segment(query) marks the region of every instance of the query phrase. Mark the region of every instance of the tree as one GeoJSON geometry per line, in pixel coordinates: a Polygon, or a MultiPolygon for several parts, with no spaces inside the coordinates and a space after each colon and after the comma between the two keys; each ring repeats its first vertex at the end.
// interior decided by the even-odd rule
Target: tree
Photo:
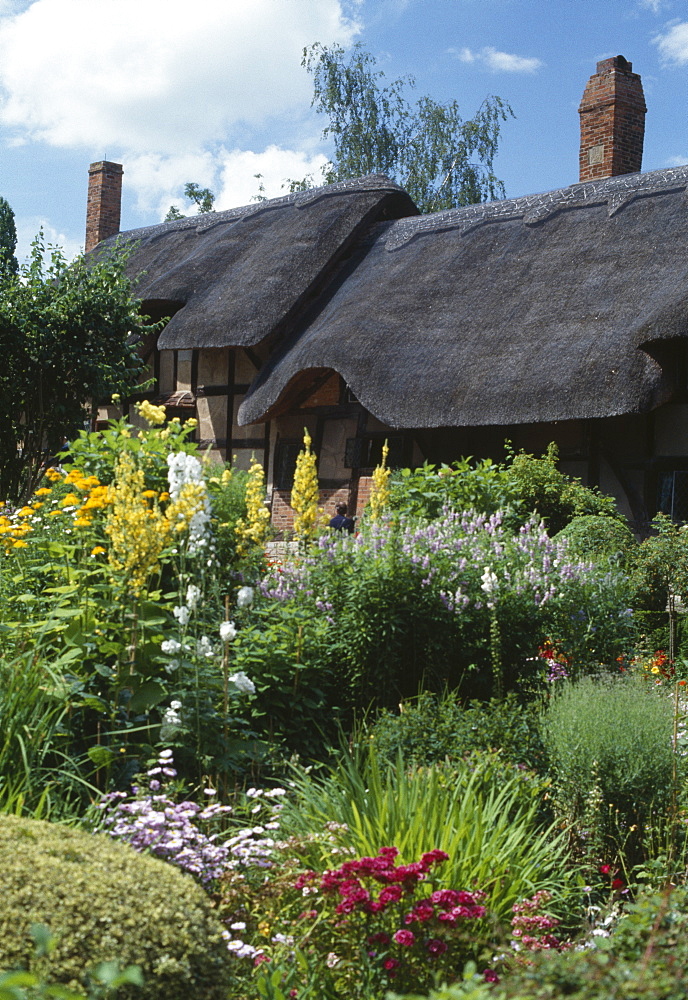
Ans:
{"type": "MultiPolygon", "coordinates": [[[[197,214],[204,214],[213,211],[215,196],[211,190],[207,188],[202,188],[194,182],[189,182],[185,184],[184,192],[185,197],[197,205],[197,214]]],[[[164,221],[173,221],[186,217],[173,205],[169,209],[164,221]]]]}
{"type": "Polygon", "coordinates": [[[504,185],[493,173],[493,163],[497,152],[501,125],[513,112],[508,103],[496,96],[488,96],[472,119],[463,121],[456,100],[442,105],[426,95],[411,105],[404,94],[416,85],[412,76],[399,78],[387,85],[374,57],[357,43],[347,58],[345,50],[339,46],[328,47],[317,43],[304,50],[302,64],[314,78],[313,108],[330,118],[322,136],[334,140],[335,157],[324,169],[326,184],[371,173],[383,173],[395,180],[408,191],[423,213],[504,197],[504,185]]]}
{"type": "Polygon", "coordinates": [[[18,264],[15,253],[17,238],[14,213],[8,202],[0,195],[0,279],[7,275],[16,275],[18,271],[18,264]]]}
{"type": "Polygon", "coordinates": [[[0,436],[0,501],[15,501],[29,496],[39,481],[48,462],[66,440],[76,435],[90,415],[91,402],[110,398],[113,393],[127,393],[136,383],[143,369],[136,343],[159,327],[146,323],[132,294],[130,282],[125,273],[126,256],[121,253],[89,259],[88,265],[82,256],[69,265],[60,251],[53,249],[50,264],[44,264],[45,249],[41,236],[33,244],[29,262],[15,275],[0,279],[0,415],[4,432],[0,436]]]}

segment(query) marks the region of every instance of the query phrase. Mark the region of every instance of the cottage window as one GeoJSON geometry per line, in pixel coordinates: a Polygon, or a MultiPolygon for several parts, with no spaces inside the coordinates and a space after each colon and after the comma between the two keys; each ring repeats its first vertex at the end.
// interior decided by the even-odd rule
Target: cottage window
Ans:
{"type": "Polygon", "coordinates": [[[657,506],[658,512],[668,514],[674,522],[688,522],[688,471],[675,471],[660,472],[658,487],[658,502],[657,506]]]}

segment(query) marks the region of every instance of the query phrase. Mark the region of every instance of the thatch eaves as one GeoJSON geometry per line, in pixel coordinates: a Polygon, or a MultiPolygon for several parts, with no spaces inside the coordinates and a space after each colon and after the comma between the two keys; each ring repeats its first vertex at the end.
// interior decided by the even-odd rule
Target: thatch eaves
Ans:
{"type": "Polygon", "coordinates": [[[375,221],[418,213],[414,204],[404,190],[382,175],[371,175],[358,179],[301,192],[239,208],[199,215],[125,233],[99,244],[98,251],[106,251],[117,243],[137,245],[128,263],[128,273],[140,276],[135,290],[143,305],[156,315],[172,315],[157,344],[162,349],[184,349],[255,345],[269,337],[276,339],[295,322],[311,298],[320,291],[352,242],[375,221]]]}
{"type": "Polygon", "coordinates": [[[240,422],[251,423],[278,411],[289,397],[289,384],[307,369],[332,369],[341,374],[363,405],[390,427],[420,428],[516,424],[603,417],[648,411],[673,397],[679,375],[671,354],[676,339],[688,337],[688,166],[585,183],[545,194],[464,208],[376,225],[353,253],[346,273],[304,329],[275,353],[254,383],[240,410],[240,422]]]}

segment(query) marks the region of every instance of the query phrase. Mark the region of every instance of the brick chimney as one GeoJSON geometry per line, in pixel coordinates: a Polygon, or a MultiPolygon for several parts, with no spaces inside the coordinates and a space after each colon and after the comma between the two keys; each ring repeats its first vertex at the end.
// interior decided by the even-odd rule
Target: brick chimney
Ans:
{"type": "Polygon", "coordinates": [[[105,161],[100,161],[91,164],[89,168],[89,177],[87,203],[85,246],[86,253],[103,240],[119,233],[120,229],[121,196],[123,168],[121,164],[105,161]]]}
{"type": "Polygon", "coordinates": [[[579,109],[581,130],[580,153],[580,182],[641,171],[646,107],[640,75],[632,72],[632,64],[620,55],[597,63],[596,71],[587,84],[579,109]]]}

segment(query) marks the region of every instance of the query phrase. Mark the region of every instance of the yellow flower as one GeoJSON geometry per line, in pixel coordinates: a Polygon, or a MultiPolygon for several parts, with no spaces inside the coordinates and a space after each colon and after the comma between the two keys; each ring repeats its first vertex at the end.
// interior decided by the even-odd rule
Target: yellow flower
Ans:
{"type": "Polygon", "coordinates": [[[13,548],[16,548],[27,547],[28,543],[25,541],[20,539],[13,542],[13,548]]]}
{"type": "Polygon", "coordinates": [[[166,419],[166,409],[162,406],[155,406],[150,401],[146,400],[136,405],[138,412],[151,426],[155,426],[163,424],[166,419]]]}
{"type": "Polygon", "coordinates": [[[85,517],[79,517],[74,519],[74,525],[77,527],[89,527],[92,523],[92,519],[85,517]]]}
{"type": "Polygon", "coordinates": [[[251,544],[262,546],[267,539],[270,528],[270,514],[264,503],[265,491],[263,466],[254,459],[249,468],[245,495],[247,512],[247,518],[238,520],[235,529],[239,542],[237,546],[237,554],[242,555],[246,554],[251,544]]]}
{"type": "Polygon", "coordinates": [[[372,477],[372,485],[369,503],[371,512],[371,517],[373,521],[378,521],[385,508],[388,506],[390,497],[389,479],[392,471],[386,466],[387,457],[389,452],[387,441],[385,441],[382,450],[382,456],[381,463],[374,469],[372,477]]]}
{"type": "Polygon", "coordinates": [[[55,516],[63,513],[63,511],[59,510],[53,510],[49,512],[48,516],[55,516]]]}
{"type": "Polygon", "coordinates": [[[38,510],[44,506],[44,502],[38,501],[34,501],[31,506],[34,510],[38,510]]]}
{"type": "Polygon", "coordinates": [[[75,505],[79,505],[81,502],[81,498],[73,493],[69,493],[64,496],[60,502],[61,506],[75,505]]]}
{"type": "Polygon", "coordinates": [[[145,490],[142,494],[143,497],[148,498],[153,498],[157,496],[157,491],[150,489],[152,490],[145,490]]]}
{"type": "Polygon", "coordinates": [[[50,494],[53,490],[50,488],[44,487],[35,491],[35,496],[44,496],[50,494]]]}
{"type": "Polygon", "coordinates": [[[168,491],[164,491],[159,495],[159,500],[162,502],[166,501],[170,499],[170,495],[168,491]]]}
{"type": "Polygon", "coordinates": [[[94,547],[91,551],[90,555],[95,556],[106,553],[106,549],[102,546],[99,545],[94,547]]]}
{"type": "Polygon", "coordinates": [[[110,508],[107,515],[105,530],[111,542],[107,561],[115,571],[121,572],[126,587],[137,597],[144,588],[151,575],[159,569],[159,560],[169,532],[169,523],[156,505],[152,511],[143,497],[144,477],[143,471],[137,467],[131,454],[123,451],[117,464],[115,480],[109,489],[110,508]]]}
{"type": "Polygon", "coordinates": [[[658,666],[653,666],[650,672],[654,674],[659,674],[660,672],[660,670],[658,666]]]}
{"type": "Polygon", "coordinates": [[[47,468],[44,474],[45,478],[53,482],[56,482],[63,479],[63,474],[56,469],[52,468],[47,468]]]}
{"type": "Polygon", "coordinates": [[[321,512],[318,507],[319,492],[316,455],[310,451],[312,440],[307,429],[304,429],[304,448],[297,457],[293,486],[290,499],[292,507],[296,513],[294,520],[294,532],[297,537],[305,540],[312,536],[317,529],[321,512]]]}
{"type": "Polygon", "coordinates": [[[184,426],[187,429],[194,429],[198,424],[197,418],[190,418],[185,421],[184,426]]]}
{"type": "Polygon", "coordinates": [[[16,512],[16,516],[21,517],[26,517],[31,516],[34,512],[33,508],[29,506],[23,506],[20,510],[16,512]]]}

